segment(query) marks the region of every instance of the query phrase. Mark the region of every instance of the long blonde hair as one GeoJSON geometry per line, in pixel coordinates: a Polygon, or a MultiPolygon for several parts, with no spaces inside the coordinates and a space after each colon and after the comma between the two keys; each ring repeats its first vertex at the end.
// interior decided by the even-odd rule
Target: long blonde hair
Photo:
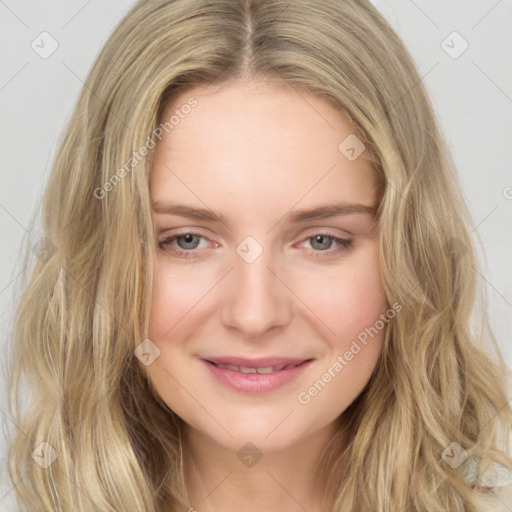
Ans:
{"type": "Polygon", "coordinates": [[[148,184],[154,134],[164,107],[178,94],[197,85],[256,78],[285,81],[291,87],[321,96],[349,115],[355,129],[373,156],[383,192],[378,217],[381,269],[388,303],[399,302],[404,309],[389,322],[381,358],[368,385],[340,418],[340,429],[325,451],[318,482],[325,486],[326,511],[475,511],[475,492],[485,471],[499,463],[512,470],[503,435],[512,428],[512,414],[504,392],[507,369],[489,329],[484,310],[481,330],[470,326],[477,301],[476,264],[468,227],[470,222],[453,168],[420,76],[405,47],[378,11],[366,0],[148,0],[139,2],[118,25],[94,64],[65,133],[45,193],[41,217],[47,251],[35,260],[16,312],[9,366],[11,416],[18,427],[10,441],[9,470],[19,501],[28,510],[61,511],[135,511],[162,512],[185,509],[181,420],[157,397],[133,349],[147,336],[152,287],[154,240],[148,184]],[[465,464],[453,469],[442,455],[448,449],[465,450],[480,472],[472,481],[464,473],[465,464]],[[20,406],[24,387],[33,391],[26,411],[20,406]],[[134,158],[144,146],[150,148],[145,158],[134,158]],[[35,463],[38,455],[44,458],[49,465],[35,463]]]}

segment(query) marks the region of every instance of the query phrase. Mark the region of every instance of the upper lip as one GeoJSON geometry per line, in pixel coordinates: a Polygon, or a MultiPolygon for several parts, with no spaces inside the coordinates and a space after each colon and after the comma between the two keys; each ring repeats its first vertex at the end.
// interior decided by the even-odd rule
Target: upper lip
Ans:
{"type": "Polygon", "coordinates": [[[284,366],[292,364],[297,365],[311,359],[311,358],[264,357],[251,359],[239,357],[203,357],[202,359],[216,364],[220,364],[251,368],[262,368],[284,366]]]}

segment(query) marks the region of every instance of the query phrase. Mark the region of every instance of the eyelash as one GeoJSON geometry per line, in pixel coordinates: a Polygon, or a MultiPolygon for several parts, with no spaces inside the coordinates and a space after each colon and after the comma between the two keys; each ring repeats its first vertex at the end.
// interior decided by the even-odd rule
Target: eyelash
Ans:
{"type": "MultiPolygon", "coordinates": [[[[323,233],[319,232],[307,237],[302,240],[302,242],[312,239],[318,236],[322,236],[327,238],[338,244],[334,250],[329,249],[321,251],[312,249],[313,252],[309,255],[319,255],[323,253],[327,255],[323,257],[336,256],[346,252],[352,248],[353,240],[341,238],[327,233],[323,233]]],[[[191,235],[206,239],[203,235],[192,231],[187,231],[187,232],[167,237],[159,241],[159,247],[164,250],[168,247],[171,248],[177,257],[185,258],[189,258],[194,256],[188,256],[197,251],[194,249],[186,251],[172,246],[172,243],[177,239],[187,235],[191,235]]]]}

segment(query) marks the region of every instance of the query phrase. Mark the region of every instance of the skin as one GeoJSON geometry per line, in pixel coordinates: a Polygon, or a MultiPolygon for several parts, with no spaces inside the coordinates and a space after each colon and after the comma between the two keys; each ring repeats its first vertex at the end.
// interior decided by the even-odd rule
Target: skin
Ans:
{"type": "Polygon", "coordinates": [[[337,430],[337,419],[362,391],[377,364],[382,349],[385,327],[306,405],[299,402],[297,393],[309,389],[350,347],[353,340],[388,309],[379,269],[378,242],[374,215],[359,212],[295,223],[287,222],[286,214],[341,201],[376,208],[378,201],[377,180],[366,150],[354,161],[349,161],[337,147],[353,131],[348,117],[325,100],[279,83],[247,80],[214,87],[198,87],[184,92],[163,112],[163,121],[192,96],[199,104],[159,141],[149,182],[154,209],[173,202],[221,213],[226,219],[226,224],[154,211],[154,220],[157,255],[149,336],[161,353],[148,368],[149,376],[163,401],[186,422],[186,473],[190,505],[201,511],[318,511],[320,492],[312,486],[320,453],[337,430]],[[254,357],[269,356],[315,358],[311,365],[294,380],[273,392],[257,395],[232,390],[215,380],[200,359],[201,355],[254,357]],[[254,238],[264,251],[250,264],[235,251],[248,235],[254,238]],[[248,441],[263,455],[253,467],[243,465],[236,454],[248,441]],[[188,231],[200,234],[197,247],[181,238],[160,247],[159,240],[188,231]],[[348,250],[334,241],[314,242],[317,233],[353,240],[348,250]]]}

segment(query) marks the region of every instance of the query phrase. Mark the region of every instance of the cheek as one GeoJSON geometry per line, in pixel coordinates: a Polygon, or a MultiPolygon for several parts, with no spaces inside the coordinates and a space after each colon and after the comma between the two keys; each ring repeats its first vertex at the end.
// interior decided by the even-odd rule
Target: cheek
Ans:
{"type": "Polygon", "coordinates": [[[340,295],[336,297],[341,307],[336,311],[331,311],[331,316],[326,316],[325,320],[336,333],[325,339],[325,356],[320,359],[313,375],[297,395],[297,400],[309,414],[316,416],[319,423],[326,423],[333,420],[345,411],[364,389],[371,377],[378,363],[382,350],[387,326],[394,314],[387,315],[386,303],[384,295],[377,294],[369,278],[364,287],[360,282],[355,282],[352,289],[357,296],[349,300],[340,295]],[[364,291],[374,295],[373,300],[365,299],[364,291]]]}
{"type": "Polygon", "coordinates": [[[388,323],[396,314],[388,308],[380,273],[377,248],[373,247],[371,251],[361,252],[360,257],[352,262],[330,279],[331,284],[329,293],[319,294],[316,306],[325,315],[321,318],[335,332],[329,338],[330,348],[328,357],[324,361],[316,380],[299,398],[300,403],[305,404],[314,399],[316,408],[320,411],[331,411],[333,418],[346,409],[357,397],[368,382],[376,366],[380,356],[388,323]]]}
{"type": "MultiPolygon", "coordinates": [[[[177,264],[165,256],[159,256],[155,264],[152,300],[149,323],[148,337],[160,350],[159,356],[148,368],[149,374],[159,393],[172,409],[189,398],[181,384],[189,381],[188,376],[198,369],[194,367],[195,361],[190,356],[190,351],[194,351],[190,340],[197,334],[198,324],[196,314],[207,305],[209,297],[208,293],[217,280],[214,276],[199,272],[196,265],[177,264]]],[[[187,384],[187,389],[200,397],[200,390],[195,389],[193,382],[187,384]]]]}
{"type": "Polygon", "coordinates": [[[207,283],[198,279],[197,272],[192,275],[185,265],[170,265],[165,257],[159,257],[155,264],[152,301],[149,323],[148,337],[160,350],[159,356],[147,368],[149,378],[156,392],[167,405],[171,409],[182,418],[189,420],[188,414],[190,409],[190,396],[200,396],[200,390],[194,387],[194,382],[189,380],[188,376],[194,371],[187,353],[187,334],[194,331],[190,321],[194,308],[207,291],[207,283]]]}
{"type": "Polygon", "coordinates": [[[378,362],[382,349],[387,325],[394,316],[394,310],[387,316],[388,307],[379,269],[378,249],[375,241],[367,247],[365,251],[360,251],[321,279],[313,273],[303,281],[302,294],[310,290],[308,306],[315,312],[329,331],[324,340],[325,351],[313,378],[298,396],[299,403],[304,404],[314,403],[313,407],[321,417],[327,410],[333,418],[345,410],[357,397],[364,388],[371,376],[378,362]]]}
{"type": "Polygon", "coordinates": [[[181,327],[181,322],[205,296],[208,292],[212,285],[212,280],[202,276],[196,271],[192,272],[190,267],[186,265],[171,265],[163,256],[157,260],[155,266],[152,301],[149,328],[149,336],[158,340],[166,337],[171,329],[176,331],[181,327]]]}
{"type": "Polygon", "coordinates": [[[376,240],[367,243],[365,248],[352,255],[334,269],[329,269],[328,273],[319,274],[318,270],[303,274],[297,281],[297,288],[303,297],[307,297],[307,304],[318,316],[329,329],[333,345],[337,345],[341,348],[366,328],[371,327],[387,309],[387,302],[380,274],[378,252],[376,240]]]}

